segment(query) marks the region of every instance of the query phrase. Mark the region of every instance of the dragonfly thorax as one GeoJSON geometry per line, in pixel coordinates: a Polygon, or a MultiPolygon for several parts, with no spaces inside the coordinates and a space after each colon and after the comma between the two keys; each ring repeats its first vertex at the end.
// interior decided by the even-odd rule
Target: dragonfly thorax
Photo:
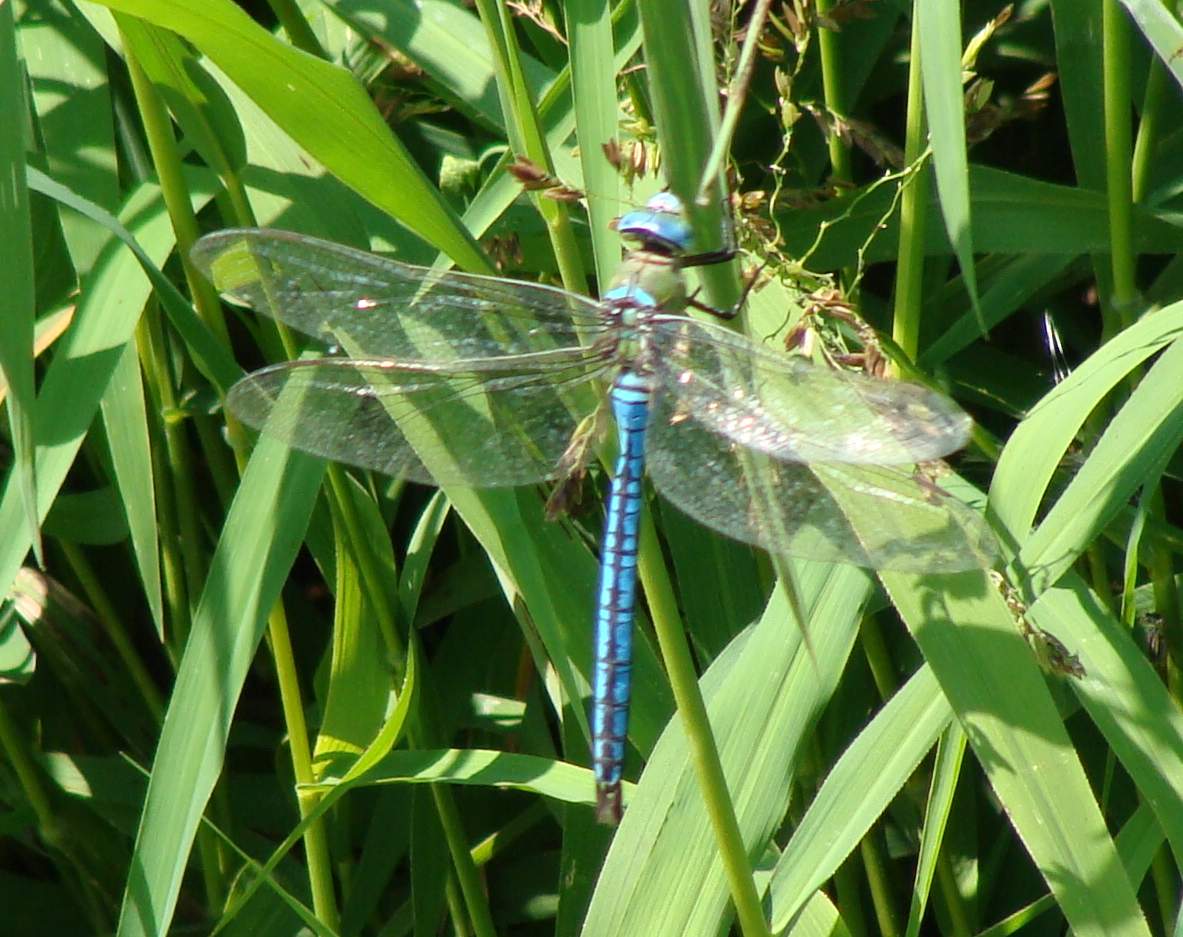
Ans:
{"type": "Polygon", "coordinates": [[[622,360],[643,361],[646,351],[646,320],[655,313],[676,314],[683,311],[687,303],[685,283],[677,258],[658,251],[635,250],[624,259],[603,299],[618,329],[616,354],[622,360]]]}
{"type": "Polygon", "coordinates": [[[671,313],[681,312],[688,303],[685,282],[678,259],[664,252],[644,250],[634,250],[625,257],[604,296],[605,301],[614,303],[624,301],[634,306],[671,313]]]}

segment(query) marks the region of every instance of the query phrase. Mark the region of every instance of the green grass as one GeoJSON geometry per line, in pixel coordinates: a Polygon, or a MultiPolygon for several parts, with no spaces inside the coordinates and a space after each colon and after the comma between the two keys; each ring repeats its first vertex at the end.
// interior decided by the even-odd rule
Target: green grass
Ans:
{"type": "MultiPolygon", "coordinates": [[[[0,5],[0,159],[11,182],[0,196],[0,362],[3,384],[0,604],[0,787],[7,810],[0,869],[5,934],[506,934],[1178,934],[1183,825],[1183,728],[1177,571],[1183,395],[1183,231],[1178,210],[1183,28],[1158,0],[1029,1],[1004,20],[999,2],[819,2],[829,27],[772,8],[747,91],[732,85],[750,11],[660,1],[549,4],[533,19],[492,2],[274,4],[256,21],[227,0],[102,0],[101,5],[0,5]],[[194,239],[224,226],[265,224],[481,273],[495,270],[496,242],[509,275],[594,290],[620,261],[611,219],[666,183],[692,203],[730,107],[729,176],[746,264],[768,264],[740,326],[755,340],[780,342],[808,306],[849,302],[907,375],[942,386],[976,416],[975,440],[942,484],[985,511],[1004,548],[1005,593],[987,572],[916,576],[769,558],[700,527],[652,496],[644,542],[625,822],[614,832],[595,825],[585,712],[603,475],[593,471],[585,503],[560,523],[544,520],[545,489],[432,491],[324,464],[247,434],[220,407],[226,390],[245,371],[298,352],[268,324],[229,309],[186,262],[194,239]],[[519,154],[588,193],[587,209],[526,195],[505,168],[519,154]],[[1044,671],[1022,626],[1062,645],[1077,675],[1044,671]],[[602,156],[607,141],[645,153],[645,172],[631,185],[602,156]],[[705,745],[685,678],[698,674],[715,742],[705,745]],[[1044,327],[1061,335],[1071,373],[1056,377],[1044,327]],[[797,628],[784,570],[809,621],[797,628]]],[[[739,296],[738,264],[702,269],[704,297],[725,306],[739,296]]],[[[691,213],[700,242],[721,231],[725,206],[710,198],[691,213]]],[[[849,324],[819,315],[813,333],[862,349],[849,324]]]]}

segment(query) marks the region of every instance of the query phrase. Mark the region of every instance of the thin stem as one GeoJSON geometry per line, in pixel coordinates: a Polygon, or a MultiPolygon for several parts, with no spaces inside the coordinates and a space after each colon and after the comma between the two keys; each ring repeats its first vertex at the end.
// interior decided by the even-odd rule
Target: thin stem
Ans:
{"type": "Polygon", "coordinates": [[[882,848],[875,837],[875,833],[871,832],[860,841],[860,852],[866,873],[873,906],[875,910],[878,932],[883,937],[899,937],[901,930],[899,923],[899,914],[893,904],[889,879],[888,864],[885,860],[882,848]]]}
{"type": "Polygon", "coordinates": [[[889,700],[898,688],[895,670],[880,624],[875,615],[863,615],[860,631],[861,643],[878,692],[883,700],[889,700]]]}
{"type": "Polygon", "coordinates": [[[133,56],[127,55],[128,69],[145,128],[145,133],[165,204],[175,233],[188,285],[199,313],[217,337],[228,344],[228,336],[216,294],[211,284],[194,269],[188,259],[189,249],[198,237],[198,227],[182,171],[181,161],[168,114],[154,86],[133,56]]]}
{"type": "MultiPolygon", "coordinates": [[[[824,27],[819,23],[817,27],[820,66],[822,74],[823,92],[827,111],[841,121],[846,115],[846,104],[842,87],[843,63],[838,35],[832,30],[824,27]]],[[[840,133],[829,133],[828,144],[833,180],[840,182],[850,182],[852,178],[851,156],[849,147],[840,133]]],[[[819,18],[828,13],[833,5],[833,0],[816,0],[816,10],[819,18]]],[[[912,47],[915,53],[916,45],[915,40],[912,47]]],[[[909,98],[909,112],[912,102],[909,98]]]]}
{"type": "Polygon", "coordinates": [[[61,842],[62,832],[49,790],[44,784],[42,776],[21,732],[11,717],[2,695],[0,695],[0,752],[3,752],[5,762],[12,770],[28,805],[36,818],[41,835],[47,842],[57,845],[61,842]]]}
{"type": "MultiPolygon", "coordinates": [[[[161,183],[164,200],[176,235],[183,267],[196,308],[217,337],[228,344],[226,325],[213,287],[189,263],[189,251],[199,232],[181,172],[179,155],[168,116],[152,84],[130,53],[127,62],[154,164],[161,183]]],[[[268,618],[268,639],[275,663],[295,777],[298,783],[311,783],[315,780],[295,661],[283,605],[277,601],[268,618]]],[[[177,420],[164,420],[170,473],[177,495],[178,515],[181,527],[181,548],[191,596],[201,591],[205,565],[198,549],[200,533],[197,523],[199,513],[193,491],[193,471],[187,441],[177,420]]],[[[314,909],[318,918],[336,928],[339,918],[332,878],[332,866],[323,819],[315,821],[305,831],[304,842],[314,909]]],[[[163,348],[163,336],[150,318],[146,332],[155,390],[164,414],[178,410],[163,348]]],[[[212,469],[231,474],[223,445],[207,432],[207,462],[212,469]]],[[[302,817],[308,809],[309,798],[298,798],[302,817]]],[[[212,870],[207,870],[207,888],[213,883],[212,870]]]]}
{"type": "MultiPolygon", "coordinates": [[[[1103,309],[1108,310],[1107,325],[1111,331],[1129,326],[1139,311],[1140,302],[1135,269],[1137,253],[1133,233],[1133,203],[1144,195],[1150,157],[1157,134],[1157,119],[1163,94],[1161,68],[1152,67],[1145,94],[1148,107],[1139,134],[1137,151],[1132,146],[1131,82],[1131,49],[1129,25],[1125,11],[1118,0],[1104,0],[1102,21],[1104,44],[1103,68],[1105,112],[1107,188],[1113,293],[1111,298],[1102,297],[1103,309]]],[[[1183,684],[1179,663],[1183,656],[1183,639],[1180,635],[1179,604],[1169,557],[1156,550],[1151,563],[1157,609],[1163,618],[1168,647],[1168,680],[1173,694],[1177,697],[1183,684]]],[[[1152,501],[1161,506],[1161,495],[1156,493],[1152,501]]]]}
{"type": "MultiPolygon", "coordinates": [[[[179,537],[172,486],[157,483],[154,488],[159,547],[161,559],[162,585],[164,606],[162,627],[182,628],[186,634],[189,629],[189,610],[183,560],[178,549],[179,537]]],[[[151,467],[155,479],[164,479],[168,474],[164,451],[167,446],[161,442],[162,428],[157,420],[148,420],[151,467]]],[[[142,316],[137,324],[135,345],[145,382],[151,386],[148,369],[160,366],[154,356],[150,357],[147,350],[152,340],[148,328],[148,317],[142,316]]],[[[175,671],[179,657],[163,632],[160,637],[164,651],[175,671]]]]}
{"type": "Polygon", "coordinates": [[[11,768],[22,793],[37,822],[37,832],[42,842],[48,846],[48,858],[56,865],[61,881],[76,894],[75,899],[85,910],[96,932],[107,932],[111,923],[106,917],[109,909],[100,890],[95,864],[103,860],[86,840],[86,828],[71,822],[72,817],[55,804],[53,787],[47,783],[27,736],[13,719],[2,694],[0,694],[0,757],[11,768]]]}
{"type": "Polygon", "coordinates": [[[475,933],[479,937],[496,937],[496,930],[488,902],[484,895],[483,884],[470,852],[464,845],[465,834],[455,802],[446,785],[432,783],[429,787],[453,860],[453,866],[475,933]],[[461,849],[459,853],[452,850],[457,847],[461,849]]]}
{"type": "MultiPolygon", "coordinates": [[[[203,321],[219,341],[229,348],[229,337],[219,300],[211,283],[198,273],[189,260],[190,249],[200,233],[182,170],[182,162],[167,111],[155,87],[130,51],[131,45],[125,42],[129,50],[126,56],[129,74],[143,123],[153,166],[161,187],[161,192],[176,239],[179,256],[194,305],[203,321]]],[[[231,492],[235,486],[235,477],[230,457],[219,436],[210,429],[207,419],[201,418],[199,431],[204,447],[205,463],[220,492],[231,492]]],[[[186,515],[181,514],[182,528],[187,522],[186,515]]]]}
{"type": "MultiPolygon", "coordinates": [[[[1168,652],[1168,684],[1172,696],[1179,700],[1183,694],[1183,669],[1179,666],[1183,658],[1183,649],[1180,645],[1181,634],[1180,623],[1180,599],[1174,576],[1175,572],[1172,552],[1162,547],[1154,547],[1151,554],[1150,571],[1155,610],[1162,617],[1164,635],[1168,652]]],[[[1165,516],[1161,487],[1156,487],[1152,508],[1153,516],[1161,520],[1165,516]]]]}
{"type": "MultiPolygon", "coordinates": [[[[403,642],[398,632],[395,608],[386,589],[382,588],[383,572],[369,544],[340,466],[329,465],[327,475],[334,512],[344,528],[344,540],[359,568],[366,596],[384,639],[397,683],[404,680],[407,654],[416,652],[415,641],[403,642]]],[[[459,812],[451,792],[445,784],[430,784],[429,788],[447,844],[457,879],[477,937],[496,937],[492,916],[478,871],[467,843],[459,812]]],[[[423,676],[407,729],[407,737],[411,747],[431,747],[440,736],[434,717],[434,703],[425,664],[418,669],[423,676]]]]}
{"type": "MultiPolygon", "coordinates": [[[[900,228],[895,293],[892,337],[910,360],[915,360],[918,351],[920,315],[922,301],[926,223],[926,207],[930,185],[928,167],[920,166],[910,177],[902,193],[900,209],[900,228]]],[[[920,63],[920,34],[917,20],[918,4],[913,15],[908,86],[905,164],[910,167],[923,158],[927,148],[920,63]]]]}
{"type": "Polygon", "coordinates": [[[310,54],[327,60],[328,56],[304,16],[298,5],[291,0],[268,0],[269,5],[276,16],[292,44],[296,47],[310,54]]]}
{"type": "Polygon", "coordinates": [[[755,67],[760,38],[772,0],[758,0],[747,25],[744,42],[735,74],[728,91],[726,108],[714,143],[703,170],[694,201],[704,206],[710,203],[712,189],[721,182],[724,159],[730,151],[731,142],[740,118],[750,82],[755,67]]]}
{"type": "Polygon", "coordinates": [[[189,597],[201,594],[206,560],[197,547],[201,540],[197,519],[199,515],[192,483],[191,459],[186,435],[181,423],[168,417],[178,410],[159,318],[154,307],[145,311],[138,324],[137,343],[141,366],[149,395],[157,413],[165,415],[160,421],[164,446],[157,501],[161,535],[161,546],[172,632],[164,636],[171,656],[178,660],[191,626],[189,597]]]}
{"type": "Polygon", "coordinates": [[[1116,615],[1118,611],[1118,605],[1112,592],[1109,573],[1103,553],[1098,544],[1092,544],[1085,552],[1091,586],[1106,607],[1116,615]]]}
{"type": "Polygon", "coordinates": [[[485,866],[495,857],[501,854],[513,843],[530,831],[546,821],[551,815],[549,806],[543,801],[539,801],[527,808],[472,847],[471,852],[474,863],[479,867],[485,866]]]}
{"type": "Polygon", "coordinates": [[[958,887],[956,876],[946,849],[942,848],[941,852],[937,859],[936,870],[938,893],[942,898],[951,923],[953,937],[967,937],[974,933],[964,899],[958,887]]]}
{"type": "MultiPolygon", "coordinates": [[[[295,659],[283,603],[276,602],[269,615],[267,637],[275,667],[296,785],[313,784],[316,780],[295,659]]],[[[314,911],[319,920],[336,930],[340,920],[333,883],[331,859],[324,817],[310,824],[303,837],[314,911]]],[[[301,817],[307,816],[318,800],[318,796],[298,792],[297,799],[301,817]]]]}
{"type": "Polygon", "coordinates": [[[1164,842],[1156,852],[1150,867],[1151,878],[1155,885],[1156,908],[1162,926],[1160,931],[1165,934],[1177,933],[1178,922],[1177,917],[1179,910],[1177,906],[1178,877],[1170,846],[1164,842]]]}
{"type": "Polygon", "coordinates": [[[1154,58],[1151,63],[1144,94],[1132,160],[1131,183],[1131,196],[1136,205],[1145,202],[1153,158],[1160,140],[1163,111],[1169,100],[1168,94],[1172,86],[1168,80],[1168,72],[1161,60],[1154,58]]]}
{"type": "Polygon", "coordinates": [[[834,875],[834,882],[838,898],[836,903],[842,910],[842,921],[851,937],[868,937],[869,933],[863,910],[863,899],[860,886],[860,879],[857,873],[856,859],[851,855],[837,870],[834,875]]]}
{"type": "Polygon", "coordinates": [[[700,789],[706,805],[741,930],[745,937],[767,937],[770,933],[764,918],[752,871],[705,706],[671,586],[651,519],[643,514],[640,542],[639,569],[652,619],[677,705],[690,746],[700,789]]]}
{"type": "MultiPolygon", "coordinates": [[[[510,145],[516,152],[523,153],[548,173],[554,173],[554,162],[538,117],[537,108],[527,85],[514,30],[507,5],[487,0],[477,0],[477,9],[494,55],[494,69],[510,145]]],[[[579,293],[587,293],[587,280],[567,209],[555,200],[534,196],[535,205],[546,222],[564,288],[579,293]]]]}
{"type": "Polygon", "coordinates": [[[449,914],[456,937],[467,937],[468,933],[467,922],[465,915],[465,906],[454,875],[448,877],[445,887],[445,897],[449,910],[449,914]]]}
{"type": "Polygon", "coordinates": [[[1130,324],[1137,299],[1132,209],[1133,193],[1130,168],[1132,157],[1131,70],[1129,28],[1125,13],[1118,0],[1104,0],[1102,25],[1104,41],[1103,70],[1105,113],[1105,142],[1111,267],[1113,278],[1113,296],[1100,298],[1114,319],[1113,326],[1118,329],[1130,324]]]}
{"type": "MultiPolygon", "coordinates": [[[[175,492],[183,567],[190,596],[199,594],[204,577],[205,564],[198,547],[201,541],[191,459],[187,439],[179,423],[167,416],[179,411],[173,389],[173,381],[162,330],[153,305],[145,314],[147,326],[142,335],[148,340],[141,348],[147,378],[160,413],[165,414],[164,426],[170,478],[175,492]]],[[[181,171],[180,160],[168,115],[154,87],[131,52],[131,43],[125,43],[129,51],[126,57],[129,74],[164,201],[180,246],[184,247],[195,239],[196,225],[181,171]]],[[[187,616],[174,623],[177,641],[183,643],[188,633],[187,616]]]]}

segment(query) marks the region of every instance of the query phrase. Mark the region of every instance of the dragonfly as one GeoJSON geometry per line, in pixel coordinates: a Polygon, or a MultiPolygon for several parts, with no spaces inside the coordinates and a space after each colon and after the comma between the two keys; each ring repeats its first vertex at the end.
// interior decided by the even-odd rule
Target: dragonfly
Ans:
{"type": "Polygon", "coordinates": [[[951,399],[919,385],[829,369],[756,343],[715,319],[693,317],[683,269],[694,240],[677,197],[666,192],[618,219],[617,230],[630,248],[609,287],[598,300],[542,284],[411,265],[298,234],[266,229],[230,229],[205,236],[193,247],[192,258],[224,295],[325,344],[328,354],[271,365],[246,376],[229,391],[226,404],[244,423],[307,453],[422,483],[476,487],[524,486],[563,478],[609,410],[615,423],[618,451],[608,485],[596,599],[591,716],[592,754],[599,820],[612,824],[622,817],[621,783],[627,733],[639,536],[646,473],[664,499],[709,528],[776,553],[885,569],[951,571],[991,565],[995,546],[981,515],[910,469],[963,447],[972,421],[951,399]]]}

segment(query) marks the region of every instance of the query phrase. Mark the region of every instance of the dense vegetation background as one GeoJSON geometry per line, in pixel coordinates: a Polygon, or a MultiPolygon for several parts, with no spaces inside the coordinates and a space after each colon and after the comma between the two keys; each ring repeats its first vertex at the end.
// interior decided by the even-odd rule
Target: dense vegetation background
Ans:
{"type": "Polygon", "coordinates": [[[0,3],[0,259],[5,485],[0,503],[2,619],[0,904],[5,934],[722,934],[1182,934],[1183,720],[1179,709],[1178,443],[1183,430],[1182,155],[1183,27],[1159,0],[914,0],[790,0],[777,6],[577,0],[565,4],[374,0],[240,7],[223,0],[0,3]],[[753,340],[789,344],[833,365],[899,373],[943,387],[977,418],[974,440],[939,484],[986,512],[1004,552],[994,571],[918,576],[768,557],[701,528],[653,496],[644,550],[627,813],[616,831],[594,825],[584,709],[603,475],[593,470],[580,505],[558,524],[542,517],[547,490],[430,490],[331,466],[244,433],[219,404],[242,371],[289,356],[271,324],[223,304],[186,260],[200,233],[238,224],[279,226],[429,264],[442,254],[460,267],[596,291],[621,255],[610,220],[666,183],[689,201],[700,241],[716,241],[733,214],[742,262],[701,269],[703,296],[724,307],[740,296],[741,270],[762,266],[741,323],[753,340]],[[693,660],[718,746],[676,713],[668,675],[693,660]],[[570,203],[521,190],[523,161],[586,197],[570,203]],[[726,771],[730,792],[709,787],[712,762],[726,771]]]}

